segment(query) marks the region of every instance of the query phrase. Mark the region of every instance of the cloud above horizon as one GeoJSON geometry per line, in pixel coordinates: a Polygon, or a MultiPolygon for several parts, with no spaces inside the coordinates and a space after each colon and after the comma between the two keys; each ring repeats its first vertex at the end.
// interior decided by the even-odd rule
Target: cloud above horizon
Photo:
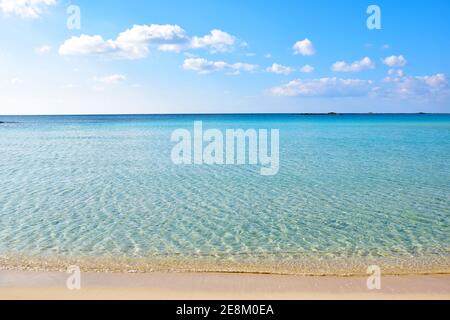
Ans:
{"type": "Polygon", "coordinates": [[[386,57],[386,58],[382,60],[384,64],[392,68],[395,67],[401,67],[405,66],[407,62],[403,55],[395,56],[394,55],[392,56],[386,57]]]}
{"type": "Polygon", "coordinates": [[[236,37],[233,36],[225,32],[218,29],[213,29],[210,34],[202,37],[198,37],[194,36],[191,40],[190,47],[195,49],[200,48],[207,48],[210,52],[214,53],[221,52],[228,52],[232,50],[237,41],[236,37]]]}
{"type": "Polygon", "coordinates": [[[286,84],[279,86],[270,89],[271,94],[275,96],[302,97],[338,97],[359,96],[366,95],[372,83],[370,80],[352,79],[345,79],[334,77],[330,78],[325,76],[324,78],[312,79],[295,79],[286,84]]]}
{"type": "Polygon", "coordinates": [[[265,71],[276,74],[288,75],[295,71],[295,69],[291,67],[284,66],[280,64],[274,63],[273,65],[265,69],[267,70],[265,71]]]}
{"type": "Polygon", "coordinates": [[[365,70],[374,69],[375,65],[373,61],[368,57],[365,57],[358,61],[354,61],[353,63],[349,64],[344,61],[338,61],[333,64],[331,69],[335,72],[359,72],[365,70]]]}
{"type": "Polygon", "coordinates": [[[402,72],[399,72],[387,77],[381,82],[380,86],[375,87],[372,92],[375,96],[389,98],[412,99],[439,99],[448,98],[450,95],[450,86],[447,78],[444,74],[440,73],[432,75],[420,76],[410,76],[406,75],[402,72]]]}
{"type": "Polygon", "coordinates": [[[363,96],[393,99],[436,100],[450,98],[450,86],[447,77],[441,73],[432,75],[420,76],[407,76],[402,72],[391,72],[389,76],[380,81],[365,80],[359,79],[346,79],[334,77],[330,78],[329,77],[314,79],[295,79],[283,85],[274,87],[269,90],[270,94],[274,96],[297,97],[342,97],[363,96]]]}
{"type": "Polygon", "coordinates": [[[314,71],[316,69],[312,66],[307,64],[308,65],[305,65],[300,68],[300,72],[305,73],[310,73],[314,71]]]}
{"type": "Polygon", "coordinates": [[[315,50],[313,43],[307,38],[303,39],[305,40],[297,41],[293,46],[294,54],[297,55],[309,56],[314,55],[316,51],[315,50]]]}
{"type": "Polygon", "coordinates": [[[237,38],[225,32],[218,29],[213,29],[209,34],[202,37],[196,37],[190,38],[184,29],[177,25],[164,24],[166,25],[150,24],[152,25],[135,25],[131,28],[119,34],[115,40],[106,40],[100,35],[83,35],[71,37],[62,44],[59,49],[59,54],[63,56],[104,55],[114,58],[123,59],[141,59],[147,57],[151,49],[154,48],[160,51],[171,52],[178,52],[190,49],[205,49],[212,53],[225,52],[231,51],[238,42],[237,38]]]}
{"type": "Polygon", "coordinates": [[[206,74],[217,71],[225,71],[227,75],[237,75],[243,72],[252,72],[257,70],[258,66],[253,64],[243,63],[239,62],[231,64],[221,61],[210,61],[206,59],[202,58],[188,58],[184,60],[182,67],[185,70],[194,71],[200,74],[206,74]]]}
{"type": "Polygon", "coordinates": [[[55,0],[0,0],[0,11],[7,15],[15,15],[21,18],[25,19],[29,18],[32,19],[36,19],[40,17],[47,7],[51,6],[56,5],[57,1],[55,0]]]}

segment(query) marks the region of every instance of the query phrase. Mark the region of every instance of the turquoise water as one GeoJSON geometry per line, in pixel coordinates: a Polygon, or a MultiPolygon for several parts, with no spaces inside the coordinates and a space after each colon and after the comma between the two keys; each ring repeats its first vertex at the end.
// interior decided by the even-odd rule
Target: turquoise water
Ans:
{"type": "Polygon", "coordinates": [[[450,265],[450,115],[339,115],[335,116],[265,115],[181,115],[175,116],[107,116],[1,117],[0,138],[0,253],[5,268],[10,263],[31,265],[31,259],[47,266],[70,260],[90,267],[113,265],[115,270],[140,269],[145,271],[158,269],[310,273],[363,273],[368,264],[378,264],[391,272],[449,272],[450,265]],[[170,153],[174,144],[170,140],[172,130],[179,128],[192,129],[195,120],[201,120],[205,128],[280,129],[280,169],[276,176],[260,176],[260,166],[243,165],[239,166],[203,165],[181,166],[171,163],[170,153]]]}

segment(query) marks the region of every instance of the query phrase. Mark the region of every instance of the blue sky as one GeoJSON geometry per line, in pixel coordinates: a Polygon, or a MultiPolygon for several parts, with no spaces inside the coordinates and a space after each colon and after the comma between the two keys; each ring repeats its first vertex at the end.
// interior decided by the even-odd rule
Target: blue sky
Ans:
{"type": "Polygon", "coordinates": [[[450,89],[448,78],[450,72],[449,13],[450,1],[303,1],[257,0],[235,1],[198,0],[130,1],[0,0],[0,114],[166,113],[293,112],[450,112],[450,89]],[[381,30],[368,30],[366,23],[368,6],[373,4],[381,8],[381,30]],[[69,29],[67,7],[77,5],[80,10],[80,29],[69,29]]]}

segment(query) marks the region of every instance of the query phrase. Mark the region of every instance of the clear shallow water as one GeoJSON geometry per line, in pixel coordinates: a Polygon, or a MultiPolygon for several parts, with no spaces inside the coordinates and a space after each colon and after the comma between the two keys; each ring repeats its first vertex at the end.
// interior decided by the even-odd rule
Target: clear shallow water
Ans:
{"type": "Polygon", "coordinates": [[[0,117],[0,121],[13,122],[0,124],[0,263],[32,266],[43,264],[56,266],[70,260],[94,268],[121,270],[133,269],[146,271],[160,269],[308,273],[364,273],[368,264],[377,263],[390,272],[449,272],[450,265],[450,115],[341,115],[337,116],[251,115],[186,116],[106,116],[0,117]],[[179,166],[172,164],[170,135],[175,128],[192,129],[194,120],[202,120],[205,128],[280,128],[280,170],[276,176],[259,176],[260,166],[179,166]]]}

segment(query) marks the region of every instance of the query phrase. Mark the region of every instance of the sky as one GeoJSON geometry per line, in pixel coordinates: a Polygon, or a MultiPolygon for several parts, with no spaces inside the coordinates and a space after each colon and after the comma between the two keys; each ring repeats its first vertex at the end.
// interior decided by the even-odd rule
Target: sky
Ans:
{"type": "Polygon", "coordinates": [[[159,1],[139,0],[122,1],[116,0],[0,0],[0,114],[128,114],[175,113],[261,113],[384,112],[391,113],[426,112],[450,113],[450,83],[449,1],[359,0],[263,0],[163,0],[159,1]]]}

